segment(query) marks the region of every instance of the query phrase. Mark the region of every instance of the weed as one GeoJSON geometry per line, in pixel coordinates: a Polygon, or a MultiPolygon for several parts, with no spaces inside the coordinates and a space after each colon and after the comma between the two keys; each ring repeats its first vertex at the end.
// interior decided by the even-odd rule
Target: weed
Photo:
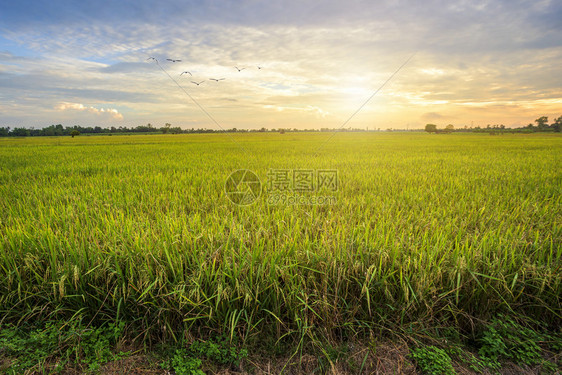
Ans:
{"type": "Polygon", "coordinates": [[[424,375],[455,375],[456,373],[452,365],[452,361],[446,351],[434,346],[429,346],[425,347],[420,347],[412,350],[411,357],[416,361],[417,365],[424,375]]]}
{"type": "Polygon", "coordinates": [[[127,353],[114,354],[112,350],[121,336],[124,323],[117,325],[111,324],[106,327],[90,328],[84,328],[78,323],[67,325],[49,322],[43,328],[29,327],[25,329],[20,327],[6,326],[0,330],[0,355],[11,360],[7,371],[14,374],[21,373],[32,368],[37,370],[48,368],[52,372],[58,372],[67,364],[85,366],[90,370],[96,370],[105,363],[125,356],[127,353]]]}
{"type": "Polygon", "coordinates": [[[161,364],[162,368],[175,371],[179,375],[198,375],[203,373],[200,368],[202,364],[202,358],[213,364],[225,365],[238,367],[241,360],[247,357],[247,349],[241,349],[239,350],[226,339],[220,340],[196,341],[186,348],[176,349],[172,356],[161,364]]]}
{"type": "Polygon", "coordinates": [[[238,350],[235,346],[230,344],[226,339],[224,339],[217,342],[212,340],[204,341],[195,341],[190,345],[189,350],[193,355],[205,357],[212,362],[224,365],[229,365],[237,367],[239,366],[241,360],[247,356],[247,349],[242,349],[238,350]]]}
{"type": "Polygon", "coordinates": [[[454,345],[445,349],[446,353],[453,359],[463,364],[472,370],[478,373],[482,373],[485,368],[490,368],[488,361],[479,358],[472,353],[464,349],[457,345],[454,345]]]}
{"type": "MultiPolygon", "coordinates": [[[[48,323],[44,329],[38,329],[28,332],[22,330],[12,326],[3,327],[0,331],[0,352],[4,357],[9,358],[11,363],[7,371],[13,374],[23,373],[25,370],[33,368],[39,369],[44,368],[48,359],[61,349],[58,348],[59,339],[58,328],[48,323]]],[[[59,366],[57,364],[54,369],[56,371],[59,366]]],[[[59,358],[63,354],[59,352],[59,358]]]]}
{"type": "Polygon", "coordinates": [[[206,375],[201,369],[202,362],[200,359],[193,357],[191,353],[187,350],[183,349],[177,349],[174,353],[170,359],[164,361],[161,365],[162,369],[174,370],[176,375],[206,375]]]}
{"type": "Polygon", "coordinates": [[[122,353],[114,354],[112,350],[121,335],[123,329],[124,323],[121,321],[119,325],[109,324],[108,327],[102,327],[84,331],[81,336],[81,340],[80,344],[82,348],[83,356],[82,362],[88,365],[89,370],[97,370],[102,365],[112,360],[115,360],[123,357],[127,353],[122,353]]]}
{"type": "Polygon", "coordinates": [[[560,342],[555,335],[549,335],[530,328],[517,323],[508,316],[500,315],[492,320],[482,334],[480,340],[481,346],[479,350],[479,355],[487,367],[494,369],[500,369],[500,360],[510,360],[520,365],[534,366],[539,365],[546,371],[554,365],[544,359],[543,356],[544,351],[540,344],[556,348],[560,342]]]}

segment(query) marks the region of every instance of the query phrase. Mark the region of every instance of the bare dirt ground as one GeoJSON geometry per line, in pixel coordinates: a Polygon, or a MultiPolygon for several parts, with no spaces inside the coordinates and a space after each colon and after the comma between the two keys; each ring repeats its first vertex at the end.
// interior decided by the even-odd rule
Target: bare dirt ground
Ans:
{"type": "MultiPolygon", "coordinates": [[[[340,375],[370,374],[375,375],[397,374],[412,375],[422,374],[416,367],[414,362],[408,357],[409,349],[405,344],[393,343],[384,343],[376,346],[376,353],[367,347],[357,347],[345,357],[332,363],[323,363],[316,357],[306,354],[299,358],[282,357],[278,358],[248,357],[243,362],[238,369],[226,368],[211,368],[203,366],[202,370],[207,374],[220,375],[239,375],[243,374],[262,375],[268,375],[285,374],[289,375],[304,374],[317,374],[340,375]]],[[[117,361],[109,363],[102,368],[100,373],[106,375],[174,375],[174,372],[159,368],[158,362],[146,355],[134,355],[117,361]]],[[[541,375],[540,368],[524,368],[511,363],[505,363],[499,374],[514,375],[541,375]]],[[[470,369],[465,365],[454,362],[453,366],[457,374],[462,375],[482,374],[487,375],[493,375],[492,371],[477,372],[470,369]]],[[[80,374],[75,370],[71,370],[65,374],[80,374]]],[[[562,374],[559,370],[556,374],[562,374]]]]}
{"type": "MultiPolygon", "coordinates": [[[[353,346],[344,358],[340,358],[331,362],[323,360],[309,354],[304,354],[300,357],[279,357],[273,358],[250,355],[244,359],[238,368],[212,367],[204,363],[201,370],[206,374],[219,375],[240,375],[244,374],[261,375],[288,374],[286,375],[309,374],[348,375],[362,374],[383,375],[389,374],[423,375],[409,356],[409,347],[404,343],[386,342],[377,344],[376,348],[357,345],[353,346]]],[[[160,367],[161,360],[150,354],[134,354],[106,364],[97,373],[83,369],[66,367],[60,374],[66,375],[89,374],[114,375],[175,375],[174,371],[165,370],[160,367]]],[[[504,363],[499,374],[514,375],[544,375],[539,368],[524,368],[511,363],[504,363]]],[[[458,363],[452,363],[457,375],[491,375],[495,373],[490,371],[477,372],[469,368],[466,364],[458,363]]],[[[51,373],[44,368],[26,371],[24,375],[46,374],[51,373]]],[[[9,364],[10,360],[5,358],[0,361],[0,374],[9,364]]],[[[560,369],[553,374],[562,374],[560,369]]]]}

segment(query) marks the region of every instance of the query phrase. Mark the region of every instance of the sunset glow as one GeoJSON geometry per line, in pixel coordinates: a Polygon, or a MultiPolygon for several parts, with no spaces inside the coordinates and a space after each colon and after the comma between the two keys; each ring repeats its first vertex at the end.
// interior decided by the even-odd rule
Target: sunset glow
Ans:
{"type": "Polygon", "coordinates": [[[12,2],[4,4],[0,13],[0,126],[42,127],[58,123],[65,125],[135,126],[150,123],[158,127],[167,122],[186,128],[217,128],[176,84],[174,79],[225,128],[337,128],[372,95],[414,52],[415,56],[366,104],[347,126],[357,128],[421,128],[427,123],[483,126],[502,123],[509,127],[523,126],[540,116],[562,116],[562,51],[561,2],[551,1],[473,1],[469,2],[361,1],[243,1],[223,2],[152,1],[87,3],[33,2],[33,6],[12,2]],[[156,57],[161,67],[148,57],[156,57]],[[225,78],[214,82],[209,78],[225,78]]]}

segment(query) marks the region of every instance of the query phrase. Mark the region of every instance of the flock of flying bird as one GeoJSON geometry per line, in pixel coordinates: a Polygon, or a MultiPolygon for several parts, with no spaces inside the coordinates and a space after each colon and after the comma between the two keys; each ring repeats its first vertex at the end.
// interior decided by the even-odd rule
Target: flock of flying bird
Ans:
{"type": "MultiPolygon", "coordinates": [[[[180,59],[173,59],[167,58],[166,60],[172,63],[177,63],[183,61],[180,59]]],[[[217,82],[227,79],[225,78],[210,78],[209,80],[217,82]]],[[[190,82],[198,86],[202,84],[205,80],[197,82],[196,81],[192,81],[190,82]]],[[[192,77],[193,76],[191,72],[187,71],[183,71],[180,75],[181,76],[184,74],[188,74],[192,77]]],[[[246,69],[245,67],[240,68],[236,66],[233,67],[239,72],[246,69]]],[[[154,57],[150,57],[146,60],[153,60],[157,62],[159,61],[154,57]]],[[[257,66],[258,71],[264,68],[260,66],[257,66]]]]}

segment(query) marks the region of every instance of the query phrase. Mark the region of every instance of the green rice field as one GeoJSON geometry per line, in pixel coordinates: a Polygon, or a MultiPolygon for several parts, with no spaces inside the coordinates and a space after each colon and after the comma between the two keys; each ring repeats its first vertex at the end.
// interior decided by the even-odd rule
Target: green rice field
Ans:
{"type": "Polygon", "coordinates": [[[562,137],[554,135],[521,135],[389,133],[339,133],[328,141],[329,133],[273,133],[14,138],[0,140],[0,324],[22,325],[33,321],[78,319],[98,325],[124,321],[132,340],[148,344],[215,332],[246,341],[267,340],[297,344],[319,336],[341,341],[353,336],[385,335],[448,326],[465,331],[499,313],[530,317],[555,328],[562,324],[562,137]],[[286,203],[269,201],[274,191],[267,178],[272,170],[337,170],[337,189],[305,192],[305,198],[329,194],[331,200],[286,203]],[[240,169],[252,170],[261,182],[261,195],[250,205],[235,205],[224,190],[229,174],[240,169]]]}

